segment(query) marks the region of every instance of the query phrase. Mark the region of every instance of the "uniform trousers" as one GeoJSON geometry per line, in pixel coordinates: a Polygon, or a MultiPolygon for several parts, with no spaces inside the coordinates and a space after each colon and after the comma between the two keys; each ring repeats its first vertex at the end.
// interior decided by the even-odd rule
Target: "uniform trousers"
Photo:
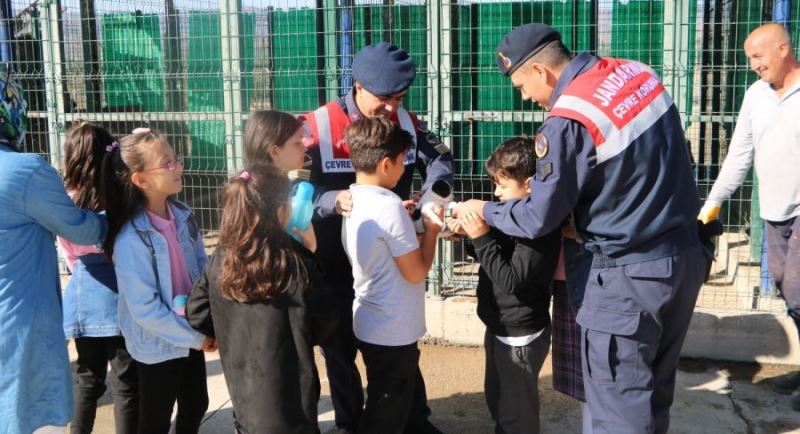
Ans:
{"type": "Polygon", "coordinates": [[[709,259],[699,245],[695,248],[688,248],[678,255],[626,265],[615,265],[612,259],[595,256],[588,280],[585,296],[576,321],[582,326],[582,359],[585,393],[592,420],[593,434],[625,434],[666,433],[669,426],[669,412],[673,401],[677,363],[709,259]]]}

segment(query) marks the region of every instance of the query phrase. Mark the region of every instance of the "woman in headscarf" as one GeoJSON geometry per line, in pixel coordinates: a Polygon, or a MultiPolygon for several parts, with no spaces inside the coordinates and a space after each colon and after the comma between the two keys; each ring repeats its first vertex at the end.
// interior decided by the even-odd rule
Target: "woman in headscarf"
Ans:
{"type": "Polygon", "coordinates": [[[106,225],[104,217],[76,207],[65,191],[62,180],[56,170],[40,157],[20,152],[27,124],[26,113],[27,107],[21,87],[11,79],[7,66],[0,75],[0,404],[0,432],[11,434],[29,434],[43,427],[66,426],[72,415],[72,390],[67,349],[62,324],[61,294],[55,242],[56,234],[77,244],[90,245],[101,243],[105,237],[106,225]]]}

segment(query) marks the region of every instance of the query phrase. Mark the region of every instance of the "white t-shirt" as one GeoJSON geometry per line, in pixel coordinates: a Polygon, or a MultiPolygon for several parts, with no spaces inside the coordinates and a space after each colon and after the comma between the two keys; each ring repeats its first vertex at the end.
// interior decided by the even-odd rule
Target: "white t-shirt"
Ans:
{"type": "Polygon", "coordinates": [[[353,270],[355,297],[353,308],[353,325],[355,337],[364,342],[387,346],[399,346],[412,344],[425,334],[424,296],[424,283],[410,283],[401,274],[394,259],[418,249],[419,245],[413,223],[399,197],[391,191],[378,186],[353,184],[350,188],[353,204],[352,215],[345,219],[342,228],[342,241],[353,270]]]}

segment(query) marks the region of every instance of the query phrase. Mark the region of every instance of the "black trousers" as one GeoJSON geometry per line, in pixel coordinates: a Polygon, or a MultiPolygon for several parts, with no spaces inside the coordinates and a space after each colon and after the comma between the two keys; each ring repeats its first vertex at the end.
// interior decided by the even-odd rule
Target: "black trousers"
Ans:
{"type": "Polygon", "coordinates": [[[525,346],[509,346],[497,339],[497,336],[486,330],[485,337],[486,366],[485,371],[485,398],[490,412],[495,422],[495,434],[536,434],[540,433],[538,379],[540,371],[549,351],[551,336],[550,327],[546,327],[539,336],[525,346]]]}
{"type": "Polygon", "coordinates": [[[169,434],[172,413],[176,400],[178,405],[175,434],[197,434],[209,403],[207,387],[205,361],[203,352],[191,349],[189,356],[150,365],[137,362],[139,378],[139,434],[169,434]]]}
{"type": "MultiPolygon", "coordinates": [[[[329,338],[321,348],[325,361],[330,388],[331,398],[335,413],[335,422],[337,427],[355,431],[358,426],[364,403],[364,398],[361,377],[355,362],[357,353],[356,340],[353,332],[352,319],[352,312],[353,296],[339,296],[335,307],[339,317],[339,324],[334,335],[329,338]]],[[[347,294],[347,291],[339,289],[337,294],[347,294]]]]}
{"type": "Polygon", "coordinates": [[[371,344],[357,340],[357,345],[362,354],[367,373],[367,401],[357,430],[358,434],[398,434],[403,433],[408,422],[415,396],[415,390],[418,386],[417,377],[419,357],[420,353],[416,343],[403,346],[386,346],[371,344]]]}
{"type": "Polygon", "coordinates": [[[88,434],[93,431],[98,401],[105,393],[107,370],[109,363],[111,367],[111,378],[112,394],[114,405],[116,434],[135,434],[137,430],[138,415],[137,388],[137,370],[135,362],[126,350],[124,339],[119,335],[109,337],[83,337],[74,339],[78,355],[74,377],[74,419],[71,424],[71,434],[88,434]]]}

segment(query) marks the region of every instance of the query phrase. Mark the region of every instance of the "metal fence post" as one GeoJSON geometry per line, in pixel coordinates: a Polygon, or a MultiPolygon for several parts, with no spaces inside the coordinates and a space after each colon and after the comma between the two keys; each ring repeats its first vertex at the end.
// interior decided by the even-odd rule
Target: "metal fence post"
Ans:
{"type": "Polygon", "coordinates": [[[44,2],[42,6],[42,46],[45,74],[46,101],[48,124],[48,136],[50,155],[50,164],[59,169],[62,159],[62,151],[61,147],[63,127],[63,121],[65,110],[63,78],[62,34],[60,24],[61,9],[59,0],[50,0],[44,2]]]}
{"type": "Polygon", "coordinates": [[[325,78],[325,94],[328,101],[333,100],[339,97],[337,74],[337,30],[336,7],[336,0],[323,0],[323,10],[324,21],[323,25],[324,33],[324,69],[323,74],[325,78]]]}
{"type": "Polygon", "coordinates": [[[242,102],[243,96],[241,87],[240,44],[241,0],[220,0],[220,18],[221,48],[223,83],[223,96],[225,127],[227,172],[230,175],[238,171],[243,155],[243,133],[242,129],[244,116],[242,102]]]}
{"type": "Polygon", "coordinates": [[[692,111],[692,102],[687,100],[689,78],[686,71],[689,70],[689,38],[696,36],[689,33],[690,2],[672,2],[668,1],[664,3],[663,66],[663,82],[669,91],[681,116],[685,129],[688,125],[689,117],[692,111]]]}
{"type": "MultiPolygon", "coordinates": [[[[444,124],[442,115],[452,111],[450,94],[451,60],[450,20],[451,12],[450,0],[430,0],[427,5],[429,28],[427,37],[430,53],[427,64],[429,121],[430,128],[442,132],[444,124]]],[[[453,249],[452,242],[439,240],[437,252],[433,268],[436,276],[431,289],[432,296],[441,296],[442,288],[446,274],[445,267],[453,262],[453,249]]],[[[449,145],[450,137],[442,138],[449,145]]]]}

